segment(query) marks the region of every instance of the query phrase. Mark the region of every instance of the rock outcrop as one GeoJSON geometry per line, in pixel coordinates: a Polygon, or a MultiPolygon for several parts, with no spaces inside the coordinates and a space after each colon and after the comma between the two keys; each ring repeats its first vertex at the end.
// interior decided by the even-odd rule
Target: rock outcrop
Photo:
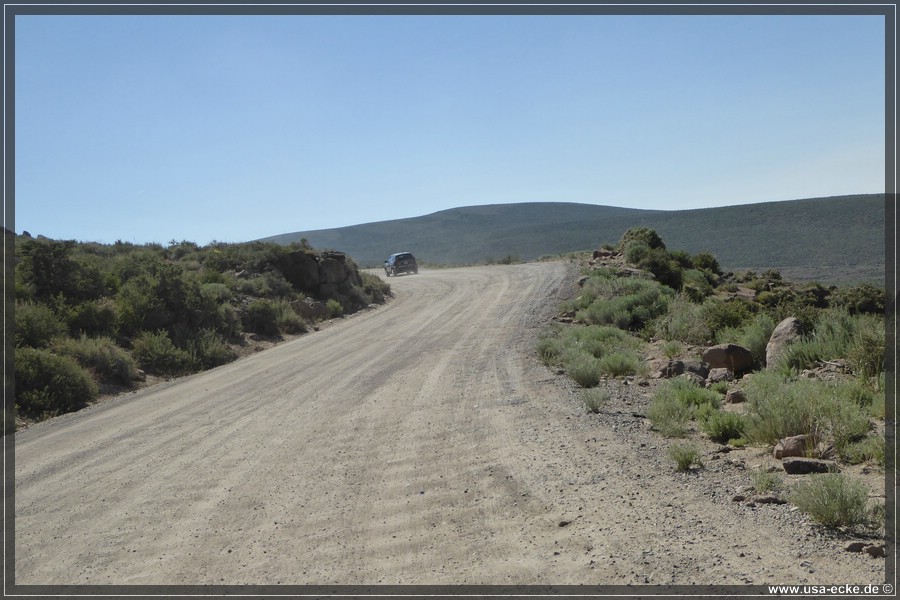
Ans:
{"type": "Polygon", "coordinates": [[[775,328],[766,346],[766,364],[767,368],[772,368],[781,356],[783,356],[788,346],[800,337],[801,333],[801,328],[799,320],[794,317],[788,317],[779,323],[775,328]]]}

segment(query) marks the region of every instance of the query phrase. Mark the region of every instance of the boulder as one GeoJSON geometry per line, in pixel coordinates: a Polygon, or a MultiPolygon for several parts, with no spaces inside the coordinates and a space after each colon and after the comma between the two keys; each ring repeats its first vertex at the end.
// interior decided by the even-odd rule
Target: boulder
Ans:
{"type": "Polygon", "coordinates": [[[833,461],[799,457],[789,457],[784,459],[782,464],[786,473],[791,474],[825,473],[838,471],[837,464],[833,461]]]}
{"type": "Polygon", "coordinates": [[[742,390],[738,389],[732,389],[727,392],[725,398],[725,403],[729,404],[733,404],[742,403],[747,401],[746,394],[742,390]]]}
{"type": "Polygon", "coordinates": [[[685,372],[685,366],[683,362],[678,360],[670,360],[659,370],[659,376],[665,378],[670,378],[678,376],[685,372]]]}
{"type": "Polygon", "coordinates": [[[685,372],[691,373],[695,374],[704,379],[706,379],[710,372],[710,369],[708,365],[702,362],[693,361],[689,361],[684,363],[685,372]]]}
{"type": "Polygon", "coordinates": [[[703,362],[707,363],[711,369],[720,368],[726,368],[731,370],[736,376],[744,372],[751,370],[753,365],[753,358],[751,352],[747,349],[741,346],[734,344],[720,344],[706,349],[702,356],[703,362]]]}
{"type": "Polygon", "coordinates": [[[706,387],[706,380],[702,377],[695,373],[691,372],[686,372],[678,376],[678,378],[683,379],[690,381],[694,383],[700,387],[706,387]]]}
{"type": "Polygon", "coordinates": [[[816,441],[813,435],[804,434],[781,439],[776,445],[773,451],[774,458],[779,459],[783,459],[789,457],[806,457],[816,445],[816,441]]]}
{"type": "Polygon", "coordinates": [[[724,368],[716,368],[710,370],[707,379],[710,384],[721,382],[730,382],[734,380],[734,373],[730,369],[724,368]]]}
{"type": "Polygon", "coordinates": [[[782,321],[775,327],[766,347],[766,362],[767,368],[772,368],[778,360],[785,352],[788,346],[795,341],[801,336],[801,330],[800,321],[794,317],[788,317],[782,321]]]}
{"type": "Polygon", "coordinates": [[[303,251],[294,251],[281,256],[276,260],[275,265],[289,283],[299,291],[314,294],[318,293],[320,281],[318,262],[315,256],[303,251]]]}
{"type": "Polygon", "coordinates": [[[299,315],[308,321],[326,320],[329,316],[329,312],[325,304],[314,299],[308,297],[301,300],[293,302],[292,306],[299,315]]]}

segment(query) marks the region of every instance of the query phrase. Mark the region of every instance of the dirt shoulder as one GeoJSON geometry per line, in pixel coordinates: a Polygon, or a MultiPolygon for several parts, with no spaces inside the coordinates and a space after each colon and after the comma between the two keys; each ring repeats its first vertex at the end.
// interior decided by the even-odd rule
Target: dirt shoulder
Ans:
{"type": "Polygon", "coordinates": [[[823,535],[788,505],[752,505],[731,501],[736,487],[747,484],[746,468],[761,458],[746,450],[722,455],[707,447],[706,468],[691,474],[677,474],[665,458],[666,441],[651,430],[644,416],[651,387],[608,382],[613,400],[600,414],[587,414],[572,384],[536,361],[534,339],[574,283],[574,267],[562,262],[439,270],[390,279],[397,297],[388,304],[202,374],[152,386],[16,433],[16,584],[322,584],[770,584],[875,583],[884,581],[884,560],[842,551],[846,540],[823,535]]]}

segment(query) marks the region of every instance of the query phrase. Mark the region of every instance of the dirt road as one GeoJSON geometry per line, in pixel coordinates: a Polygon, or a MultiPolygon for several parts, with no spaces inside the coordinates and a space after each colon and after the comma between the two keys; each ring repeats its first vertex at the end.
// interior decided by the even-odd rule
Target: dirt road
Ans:
{"type": "Polygon", "coordinates": [[[883,580],[883,561],[842,553],[829,540],[814,540],[806,530],[708,495],[658,461],[661,444],[636,419],[634,432],[590,422],[566,383],[534,358],[534,337],[574,278],[565,262],[430,271],[390,280],[397,297],[388,304],[209,372],[148,388],[32,427],[16,435],[16,495],[15,576],[17,584],[462,584],[789,583],[833,581],[867,584],[883,580]]]}

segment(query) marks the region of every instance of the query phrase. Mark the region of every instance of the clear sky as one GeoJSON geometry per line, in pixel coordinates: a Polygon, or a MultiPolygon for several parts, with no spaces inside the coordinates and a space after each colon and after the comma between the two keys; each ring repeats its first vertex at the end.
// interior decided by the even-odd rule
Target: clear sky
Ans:
{"type": "Polygon", "coordinates": [[[105,242],[246,241],[283,233],[418,216],[453,207],[497,203],[552,201],[673,210],[885,191],[885,43],[883,16],[262,16],[17,16],[15,24],[15,229],[54,238],[105,242]]]}

